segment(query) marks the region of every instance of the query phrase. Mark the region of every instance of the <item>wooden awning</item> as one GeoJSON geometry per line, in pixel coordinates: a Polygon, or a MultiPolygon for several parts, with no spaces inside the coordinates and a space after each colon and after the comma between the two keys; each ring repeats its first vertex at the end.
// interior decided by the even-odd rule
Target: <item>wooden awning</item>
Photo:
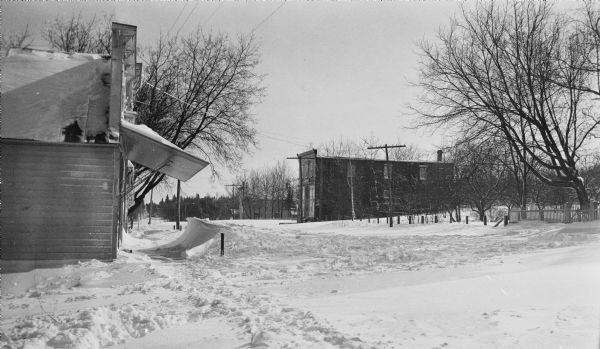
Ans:
{"type": "Polygon", "coordinates": [[[122,119],[120,130],[120,141],[127,159],[180,180],[186,181],[192,177],[208,165],[208,162],[188,153],[162,137],[145,125],[135,125],[122,119]]]}

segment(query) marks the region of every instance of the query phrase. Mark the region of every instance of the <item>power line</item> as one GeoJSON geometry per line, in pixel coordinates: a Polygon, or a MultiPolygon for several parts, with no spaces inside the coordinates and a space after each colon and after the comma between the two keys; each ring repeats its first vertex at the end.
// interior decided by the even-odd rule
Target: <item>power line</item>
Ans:
{"type": "Polygon", "coordinates": [[[280,6],[279,6],[267,16],[252,29],[252,32],[255,32],[261,26],[271,17],[285,5],[285,1],[283,1],[280,6]]]}
{"type": "Polygon", "coordinates": [[[279,138],[267,135],[261,132],[256,132],[264,137],[274,140],[287,143],[298,146],[306,146],[306,144],[302,144],[279,138]]]}
{"type": "Polygon", "coordinates": [[[167,37],[170,32],[174,27],[183,13],[183,12],[187,6],[188,2],[185,2],[184,6],[175,20],[167,32],[167,37]]]}
{"type": "MultiPolygon", "coordinates": [[[[296,141],[304,143],[309,143],[311,142],[304,139],[288,135],[285,135],[286,139],[291,139],[292,141],[296,141]]],[[[278,137],[279,135],[279,134],[271,132],[263,131],[261,131],[259,132],[268,136],[278,137]]]]}
{"type": "Polygon", "coordinates": [[[209,23],[207,22],[217,13],[222,6],[224,2],[225,1],[221,1],[218,7],[210,14],[206,20],[205,19],[203,24],[209,23]]]}
{"type": "Polygon", "coordinates": [[[180,27],[175,36],[175,37],[179,37],[178,36],[180,32],[187,22],[196,9],[197,7],[200,3],[200,1],[198,0],[196,3],[196,4],[192,10],[191,10],[189,14],[186,18],[182,25],[180,27]]]}

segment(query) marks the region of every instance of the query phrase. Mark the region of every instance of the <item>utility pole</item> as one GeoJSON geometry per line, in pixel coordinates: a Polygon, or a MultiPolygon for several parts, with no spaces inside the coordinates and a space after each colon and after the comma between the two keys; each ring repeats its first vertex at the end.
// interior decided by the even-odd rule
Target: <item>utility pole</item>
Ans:
{"type": "Polygon", "coordinates": [[[244,210],[243,203],[243,199],[246,187],[246,182],[244,181],[242,181],[241,187],[241,191],[239,195],[239,218],[240,220],[243,219],[244,210]]]}
{"type": "Polygon", "coordinates": [[[177,203],[176,222],[176,230],[180,230],[181,229],[180,222],[180,197],[181,187],[180,180],[178,180],[177,183],[177,203]]]}
{"type": "Polygon", "coordinates": [[[366,149],[385,149],[386,159],[385,169],[387,170],[388,184],[388,193],[389,191],[388,200],[388,215],[389,227],[393,227],[392,210],[392,205],[393,201],[392,196],[392,169],[389,160],[388,148],[398,148],[405,147],[405,145],[389,145],[385,144],[384,146],[379,146],[369,147],[366,149]]]}
{"type": "MultiPolygon", "coordinates": [[[[235,188],[238,187],[242,187],[243,189],[243,185],[235,184],[229,184],[224,186],[228,186],[232,187],[232,200],[235,204],[235,188]]],[[[241,211],[241,204],[242,206],[241,198],[241,194],[239,194],[240,200],[239,199],[240,205],[240,209],[241,211]]],[[[240,211],[239,217],[239,219],[242,219],[242,216],[240,211]]],[[[234,216],[232,211],[232,217],[234,216]]]]}
{"type": "Polygon", "coordinates": [[[153,200],[152,202],[153,198],[153,188],[151,191],[150,203],[149,210],[149,217],[148,224],[151,224],[152,210],[153,200]]]}

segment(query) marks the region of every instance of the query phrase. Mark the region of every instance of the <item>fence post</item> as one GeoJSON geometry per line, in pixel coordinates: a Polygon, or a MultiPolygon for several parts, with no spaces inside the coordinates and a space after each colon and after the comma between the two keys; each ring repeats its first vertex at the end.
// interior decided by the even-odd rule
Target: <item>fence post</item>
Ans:
{"type": "Polygon", "coordinates": [[[485,215],[483,216],[484,226],[487,226],[487,216],[485,215]]]}
{"type": "Polygon", "coordinates": [[[412,216],[409,215],[408,218],[408,223],[409,225],[412,224],[412,216]]]}
{"type": "Polygon", "coordinates": [[[510,216],[506,215],[504,217],[504,226],[507,226],[509,222],[509,217],[510,216]]]}
{"type": "Polygon", "coordinates": [[[400,224],[400,216],[397,216],[397,224],[400,224]]]}
{"type": "Polygon", "coordinates": [[[221,235],[221,244],[220,255],[223,256],[224,256],[225,244],[225,235],[224,233],[220,233],[221,235]]]}
{"type": "Polygon", "coordinates": [[[434,223],[438,223],[438,217],[436,214],[434,217],[434,223]]]}
{"type": "Polygon", "coordinates": [[[421,224],[424,224],[425,222],[424,216],[421,216],[421,224]]]}
{"type": "Polygon", "coordinates": [[[469,222],[469,216],[465,216],[465,221],[467,225],[469,222]]]}
{"type": "Polygon", "coordinates": [[[379,224],[379,217],[377,217],[377,224],[379,224]]]}
{"type": "Polygon", "coordinates": [[[563,223],[572,223],[571,210],[570,204],[565,204],[564,207],[563,219],[563,223]]]}

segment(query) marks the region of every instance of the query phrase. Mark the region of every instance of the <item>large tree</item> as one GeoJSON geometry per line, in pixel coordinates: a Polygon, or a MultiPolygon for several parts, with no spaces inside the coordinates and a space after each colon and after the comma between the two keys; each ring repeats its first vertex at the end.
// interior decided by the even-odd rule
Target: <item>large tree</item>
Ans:
{"type": "Polygon", "coordinates": [[[584,89],[593,83],[594,72],[585,68],[593,55],[593,45],[583,45],[577,23],[553,12],[552,5],[546,2],[510,2],[491,2],[465,3],[458,18],[454,20],[447,30],[441,30],[435,43],[424,41],[419,44],[422,60],[419,67],[420,77],[416,85],[424,89],[419,105],[413,106],[422,117],[423,124],[449,126],[468,137],[476,138],[480,134],[491,130],[501,135],[513,151],[513,155],[534,175],[546,184],[573,188],[577,194],[581,207],[588,207],[589,200],[580,171],[579,161],[598,125],[600,119],[592,113],[594,95],[584,89]]]}
{"type": "Polygon", "coordinates": [[[43,38],[54,48],[62,51],[72,53],[74,52],[89,53],[110,54],[112,35],[111,27],[114,15],[106,15],[100,18],[94,16],[90,18],[84,18],[80,12],[79,14],[72,14],[68,17],[56,17],[43,28],[41,33],[43,38]]]}
{"type": "MultiPolygon", "coordinates": [[[[142,57],[145,75],[136,97],[136,108],[140,122],[150,127],[162,136],[183,149],[196,153],[210,162],[212,170],[216,174],[216,165],[234,167],[239,165],[242,155],[251,150],[256,144],[254,124],[255,120],[250,109],[263,98],[262,76],[255,71],[259,62],[259,50],[252,37],[231,38],[226,35],[207,33],[198,30],[183,38],[159,38],[156,45],[143,51],[142,57]]],[[[142,167],[136,170],[137,181],[134,196],[134,205],[130,211],[143,202],[145,196],[164,179],[164,175],[142,167]]]]}

